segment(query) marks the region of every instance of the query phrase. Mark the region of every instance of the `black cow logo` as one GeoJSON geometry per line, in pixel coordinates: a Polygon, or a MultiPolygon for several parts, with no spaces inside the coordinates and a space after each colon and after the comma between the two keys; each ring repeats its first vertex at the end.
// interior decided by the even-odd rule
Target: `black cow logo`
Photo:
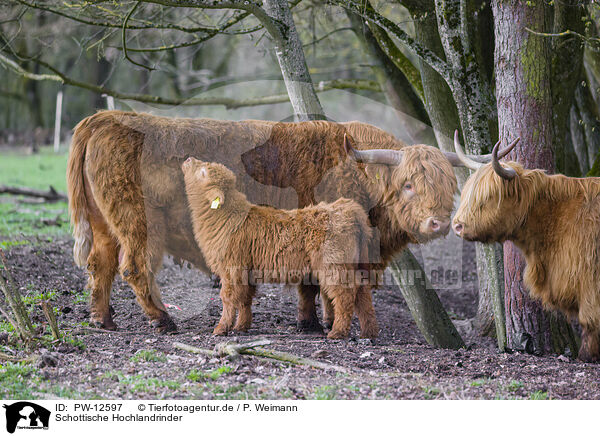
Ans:
{"type": "Polygon", "coordinates": [[[14,433],[17,427],[20,429],[48,429],[50,416],[51,412],[43,407],[34,403],[22,401],[24,402],[17,402],[10,405],[2,405],[6,410],[6,426],[8,433],[14,433]]]}

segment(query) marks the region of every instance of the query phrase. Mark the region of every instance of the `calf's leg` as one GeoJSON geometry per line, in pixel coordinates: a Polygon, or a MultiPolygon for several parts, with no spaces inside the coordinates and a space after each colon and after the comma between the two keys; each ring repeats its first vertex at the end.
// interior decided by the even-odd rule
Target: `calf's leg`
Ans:
{"type": "Polygon", "coordinates": [[[334,322],[334,310],[332,302],[324,293],[321,293],[322,308],[323,316],[323,322],[325,328],[331,330],[334,322]]]}
{"type": "Polygon", "coordinates": [[[222,279],[223,284],[221,288],[220,295],[222,301],[223,309],[220,321],[219,322],[213,331],[213,335],[219,336],[222,335],[226,335],[233,327],[236,314],[235,301],[235,291],[233,287],[222,279]]]}
{"type": "Polygon", "coordinates": [[[301,283],[298,288],[299,301],[298,304],[298,315],[297,326],[298,330],[307,332],[311,331],[322,332],[323,330],[319,322],[317,315],[315,301],[317,295],[320,289],[318,285],[301,283]]]}
{"type": "Polygon", "coordinates": [[[252,313],[251,308],[252,300],[255,294],[255,286],[244,285],[242,286],[236,287],[236,296],[238,313],[236,323],[233,329],[236,331],[246,331],[250,328],[252,320],[252,313]]]}
{"type": "Polygon", "coordinates": [[[343,286],[337,286],[331,287],[322,286],[322,291],[332,300],[334,312],[334,320],[332,329],[327,336],[330,339],[337,339],[346,338],[349,334],[351,322],[354,312],[356,293],[356,289],[350,288],[343,286]]]}
{"type": "Polygon", "coordinates": [[[358,289],[356,299],[356,310],[360,325],[360,338],[369,338],[373,339],[377,337],[379,333],[379,329],[373,305],[370,287],[364,286],[360,286],[358,289]]]}

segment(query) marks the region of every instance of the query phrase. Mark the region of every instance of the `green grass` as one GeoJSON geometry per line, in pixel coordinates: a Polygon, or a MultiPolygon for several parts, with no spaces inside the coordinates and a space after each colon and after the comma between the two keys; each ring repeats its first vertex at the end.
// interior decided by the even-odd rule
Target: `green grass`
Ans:
{"type": "Polygon", "coordinates": [[[99,380],[110,379],[118,381],[122,388],[134,392],[156,393],[159,388],[167,388],[173,390],[180,389],[181,383],[175,380],[166,380],[153,377],[146,377],[142,375],[126,375],[121,371],[110,371],[99,377],[99,380]]]}
{"type": "Polygon", "coordinates": [[[548,393],[543,391],[537,390],[539,391],[532,392],[529,397],[530,400],[548,400],[548,393]]]}
{"type": "Polygon", "coordinates": [[[490,379],[488,378],[480,378],[470,382],[470,386],[473,387],[479,387],[484,385],[490,382],[490,379]]]}
{"type": "Polygon", "coordinates": [[[508,390],[513,392],[516,391],[524,386],[524,383],[520,381],[515,380],[511,380],[507,386],[507,388],[508,390]]]}
{"type": "Polygon", "coordinates": [[[329,385],[324,385],[322,386],[318,386],[314,388],[313,393],[313,399],[318,400],[332,400],[336,398],[337,392],[337,387],[329,385]]]}
{"type": "Polygon", "coordinates": [[[34,388],[37,388],[39,378],[36,373],[36,368],[31,365],[7,362],[0,365],[0,397],[4,399],[31,399],[34,388]]]}
{"type": "Polygon", "coordinates": [[[218,379],[221,375],[232,372],[234,370],[228,366],[223,366],[207,372],[199,370],[193,370],[188,373],[187,376],[188,379],[194,382],[198,382],[209,379],[214,381],[218,379]]]}
{"type": "MultiPolygon", "coordinates": [[[[50,185],[59,191],[66,192],[66,170],[67,156],[66,152],[54,153],[51,147],[43,147],[36,155],[26,155],[17,151],[5,152],[0,155],[0,185],[5,185],[47,190],[50,185]]],[[[9,197],[3,194],[0,198],[0,237],[5,238],[40,235],[62,235],[69,232],[69,228],[66,202],[35,204],[17,204],[9,197]],[[58,214],[60,218],[60,225],[45,225],[42,219],[54,219],[58,214]]],[[[10,242],[2,241],[2,248],[7,248],[10,242]]]]}
{"type": "Polygon", "coordinates": [[[167,360],[166,356],[162,353],[152,349],[150,350],[141,350],[137,351],[135,355],[130,358],[130,361],[138,363],[141,362],[166,362],[167,360]]]}

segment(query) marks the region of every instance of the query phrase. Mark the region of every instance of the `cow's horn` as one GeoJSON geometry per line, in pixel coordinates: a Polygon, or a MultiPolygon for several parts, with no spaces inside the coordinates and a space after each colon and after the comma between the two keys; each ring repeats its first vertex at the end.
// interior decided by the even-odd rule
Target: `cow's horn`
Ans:
{"type": "MultiPolygon", "coordinates": [[[[480,164],[484,164],[488,163],[492,161],[492,154],[476,155],[465,155],[465,154],[461,146],[460,150],[467,159],[470,162],[469,165],[473,162],[480,164]]],[[[463,166],[474,169],[466,165],[464,161],[459,157],[459,151],[455,152],[457,153],[444,151],[443,152],[452,165],[456,167],[463,166]]],[[[507,147],[503,149],[498,152],[498,159],[501,159],[507,155],[514,147],[518,141],[517,139],[507,147]]],[[[456,137],[455,139],[455,149],[456,147],[456,137]]]]}
{"type": "MultiPolygon", "coordinates": [[[[464,152],[460,143],[459,138],[459,133],[456,129],[454,137],[454,146],[456,151],[456,155],[461,164],[469,169],[476,170],[483,166],[483,163],[470,158],[464,152]]],[[[450,162],[454,164],[453,160],[449,158],[450,162]]]]}
{"type": "Polygon", "coordinates": [[[344,147],[348,155],[356,161],[360,163],[382,164],[389,165],[397,165],[401,163],[403,152],[398,150],[384,149],[358,150],[352,147],[345,132],[344,137],[344,147]]]}
{"type": "MultiPolygon", "coordinates": [[[[517,174],[513,168],[507,167],[502,166],[499,161],[499,155],[498,150],[500,142],[499,140],[498,142],[494,147],[492,151],[492,166],[495,172],[501,177],[506,180],[511,180],[516,177],[517,174]]],[[[519,142],[520,138],[516,138],[508,147],[509,151],[519,142]]]]}

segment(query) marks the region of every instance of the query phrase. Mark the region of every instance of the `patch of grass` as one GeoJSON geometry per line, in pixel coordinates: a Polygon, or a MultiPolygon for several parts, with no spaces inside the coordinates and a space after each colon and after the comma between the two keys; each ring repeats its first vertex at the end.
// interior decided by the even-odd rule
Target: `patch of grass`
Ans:
{"type": "MultiPolygon", "coordinates": [[[[67,156],[66,152],[54,153],[51,147],[43,147],[36,155],[27,155],[17,152],[5,152],[0,155],[0,185],[6,185],[39,189],[47,189],[50,185],[59,191],[66,192],[66,168],[67,156]]],[[[69,232],[69,228],[66,202],[19,205],[2,196],[0,201],[0,235],[8,236],[21,235],[62,235],[69,232]],[[54,218],[60,216],[60,225],[45,225],[41,220],[54,218]]]]}
{"type": "MultiPolygon", "coordinates": [[[[31,295],[27,295],[22,297],[23,303],[29,306],[33,306],[43,301],[50,301],[54,299],[57,295],[57,290],[51,290],[53,291],[35,293],[31,295]]],[[[28,289],[30,289],[34,286],[28,284],[28,289]]]]}
{"type": "Polygon", "coordinates": [[[90,289],[86,288],[76,293],[75,294],[74,304],[85,304],[87,305],[90,299],[90,289]]]}
{"type": "Polygon", "coordinates": [[[479,387],[484,385],[490,382],[490,379],[488,378],[480,378],[472,381],[471,381],[469,385],[472,387],[479,387]]]}
{"type": "Polygon", "coordinates": [[[4,320],[0,321],[0,331],[10,333],[14,331],[14,327],[7,321],[2,321],[4,320]]]}
{"type": "Polygon", "coordinates": [[[214,381],[218,379],[221,375],[229,373],[233,371],[232,367],[226,366],[222,366],[220,367],[208,372],[206,372],[199,370],[194,370],[190,371],[187,375],[187,379],[188,379],[194,382],[198,382],[209,379],[214,381]]]}
{"type": "Polygon", "coordinates": [[[440,394],[440,389],[436,387],[432,386],[423,386],[422,389],[425,394],[425,399],[432,399],[437,398],[440,394]]]}
{"type": "Polygon", "coordinates": [[[548,393],[540,390],[538,390],[533,392],[529,395],[529,399],[532,400],[548,400],[548,393]]]}
{"type": "Polygon", "coordinates": [[[36,373],[36,368],[31,365],[18,363],[7,362],[0,365],[0,397],[6,399],[29,399],[33,398],[32,391],[37,388],[39,382],[39,378],[36,373]]]}
{"type": "Polygon", "coordinates": [[[0,241],[0,247],[3,251],[7,251],[11,248],[17,246],[27,245],[31,243],[29,240],[24,240],[21,239],[17,240],[8,240],[0,241]]]}
{"type": "Polygon", "coordinates": [[[176,390],[180,388],[181,383],[175,380],[166,380],[153,377],[146,377],[142,375],[126,375],[121,371],[110,371],[98,377],[99,381],[110,379],[114,381],[118,381],[122,387],[133,392],[139,392],[152,393],[157,391],[157,389],[167,387],[165,388],[176,390]]]}
{"type": "Polygon", "coordinates": [[[318,386],[314,388],[313,393],[313,399],[318,400],[332,400],[336,398],[337,394],[337,387],[329,385],[324,385],[322,386],[318,386]]]}
{"type": "Polygon", "coordinates": [[[511,380],[507,386],[507,389],[512,392],[516,391],[524,386],[524,383],[520,381],[515,380],[511,380]]]}
{"type": "Polygon", "coordinates": [[[82,351],[86,349],[86,346],[84,342],[80,339],[75,337],[70,334],[63,334],[62,337],[63,342],[64,342],[78,348],[82,351]]]}
{"type": "Polygon", "coordinates": [[[166,362],[167,360],[163,353],[157,351],[152,349],[148,350],[140,350],[135,353],[135,355],[130,358],[130,361],[138,363],[141,362],[166,362]]]}

